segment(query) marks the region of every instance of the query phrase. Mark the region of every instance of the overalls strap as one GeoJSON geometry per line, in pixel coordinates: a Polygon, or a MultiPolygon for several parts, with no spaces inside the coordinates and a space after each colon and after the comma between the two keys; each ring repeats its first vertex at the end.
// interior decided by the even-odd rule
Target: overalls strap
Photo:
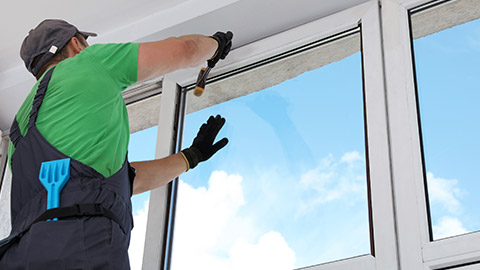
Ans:
{"type": "Polygon", "coordinates": [[[48,85],[55,67],[53,67],[47,72],[40,83],[38,87],[37,92],[34,98],[29,120],[28,126],[28,130],[29,130],[36,125],[35,124],[38,114],[39,109],[44,99],[47,88],[48,85]]]}
{"type": "Polygon", "coordinates": [[[10,129],[10,133],[9,135],[10,139],[15,147],[17,147],[18,142],[23,138],[17,121],[15,116],[12,124],[10,129]]]}
{"type": "MultiPolygon", "coordinates": [[[[33,103],[31,111],[28,125],[28,129],[34,126],[38,115],[38,111],[43,101],[47,87],[52,75],[53,71],[56,68],[54,67],[49,70],[43,78],[38,87],[33,103]]],[[[16,147],[19,142],[23,137],[17,120],[15,115],[10,129],[10,133],[9,137],[15,147],[16,147]]]]}

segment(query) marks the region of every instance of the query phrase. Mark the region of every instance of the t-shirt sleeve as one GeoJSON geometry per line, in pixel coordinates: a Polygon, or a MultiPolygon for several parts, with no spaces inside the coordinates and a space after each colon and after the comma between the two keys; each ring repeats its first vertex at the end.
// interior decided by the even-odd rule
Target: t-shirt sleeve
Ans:
{"type": "Polygon", "coordinates": [[[138,43],[114,43],[110,44],[96,44],[89,47],[89,51],[96,59],[119,84],[124,88],[125,88],[137,82],[138,51],[139,45],[138,43]]]}

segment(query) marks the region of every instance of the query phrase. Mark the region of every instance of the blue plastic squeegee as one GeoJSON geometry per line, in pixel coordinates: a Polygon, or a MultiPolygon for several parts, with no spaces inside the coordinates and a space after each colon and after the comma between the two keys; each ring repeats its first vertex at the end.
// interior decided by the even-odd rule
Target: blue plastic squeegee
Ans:
{"type": "MultiPolygon", "coordinates": [[[[39,176],[39,179],[47,191],[47,210],[49,209],[56,208],[60,206],[60,193],[70,177],[70,160],[69,158],[63,159],[45,162],[42,163],[39,176]]],[[[56,217],[54,220],[58,220],[56,217]]]]}

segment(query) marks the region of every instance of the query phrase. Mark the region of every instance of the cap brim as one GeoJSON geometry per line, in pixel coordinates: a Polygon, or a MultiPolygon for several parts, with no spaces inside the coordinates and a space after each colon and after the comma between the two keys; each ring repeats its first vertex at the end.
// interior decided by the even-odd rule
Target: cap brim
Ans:
{"type": "Polygon", "coordinates": [[[98,35],[95,33],[91,32],[79,31],[80,34],[86,39],[90,36],[96,37],[98,35]]]}

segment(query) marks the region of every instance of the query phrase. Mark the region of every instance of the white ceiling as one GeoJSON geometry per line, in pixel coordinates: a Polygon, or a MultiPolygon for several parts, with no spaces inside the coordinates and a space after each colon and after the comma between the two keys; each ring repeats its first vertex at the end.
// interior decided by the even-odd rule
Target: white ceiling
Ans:
{"type": "Polygon", "coordinates": [[[100,36],[88,39],[90,44],[111,42],[150,41],[191,33],[210,35],[219,30],[231,30],[234,34],[234,49],[272,35],[337,12],[370,0],[160,0],[101,0],[87,0],[76,2],[58,0],[36,1],[10,1],[2,6],[0,13],[1,36],[0,51],[0,130],[4,131],[8,130],[14,115],[35,82],[32,75],[26,70],[19,56],[19,48],[28,31],[45,18],[61,18],[77,26],[81,30],[95,32],[100,36]]]}

